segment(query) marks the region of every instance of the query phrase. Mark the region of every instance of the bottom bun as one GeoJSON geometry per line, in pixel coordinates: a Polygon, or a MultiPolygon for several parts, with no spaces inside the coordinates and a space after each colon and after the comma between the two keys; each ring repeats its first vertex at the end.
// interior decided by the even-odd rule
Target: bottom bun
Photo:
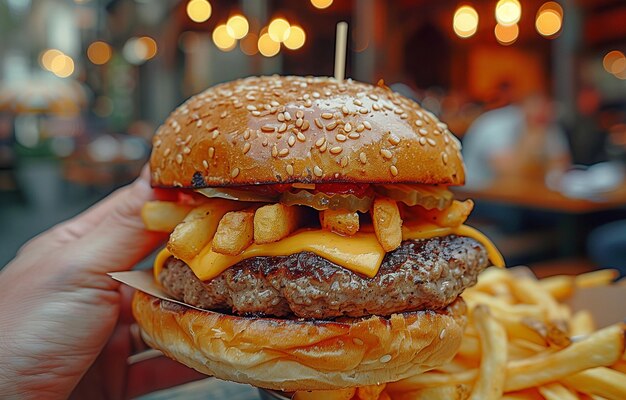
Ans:
{"type": "Polygon", "coordinates": [[[407,312],[384,317],[373,316],[368,318],[333,321],[321,321],[242,317],[199,310],[156,298],[138,291],[133,298],[133,313],[141,329],[144,340],[151,346],[162,351],[168,356],[198,371],[215,377],[265,388],[285,391],[308,390],[322,390],[370,385],[394,381],[418,374],[446,363],[454,356],[460,345],[466,318],[466,305],[460,297],[444,310],[407,312]]]}

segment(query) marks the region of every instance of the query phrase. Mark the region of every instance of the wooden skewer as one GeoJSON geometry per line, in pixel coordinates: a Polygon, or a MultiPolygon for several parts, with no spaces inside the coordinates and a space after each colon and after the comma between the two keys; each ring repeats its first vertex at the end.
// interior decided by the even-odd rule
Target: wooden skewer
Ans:
{"type": "Polygon", "coordinates": [[[335,78],[339,81],[343,81],[345,74],[346,53],[348,24],[345,22],[338,22],[336,29],[336,36],[335,59],[335,65],[334,74],[335,78]]]}

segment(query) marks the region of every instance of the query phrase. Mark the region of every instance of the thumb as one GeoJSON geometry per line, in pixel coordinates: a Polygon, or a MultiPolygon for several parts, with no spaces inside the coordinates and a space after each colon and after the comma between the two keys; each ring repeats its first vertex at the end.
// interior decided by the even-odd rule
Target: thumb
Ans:
{"type": "Polygon", "coordinates": [[[141,215],[141,209],[145,202],[153,199],[153,191],[144,175],[132,184],[122,189],[113,202],[107,206],[107,214],[102,216],[102,220],[95,228],[75,242],[76,256],[84,262],[85,268],[92,269],[92,272],[103,273],[127,270],[148,255],[167,238],[167,234],[145,230],[141,215]]]}

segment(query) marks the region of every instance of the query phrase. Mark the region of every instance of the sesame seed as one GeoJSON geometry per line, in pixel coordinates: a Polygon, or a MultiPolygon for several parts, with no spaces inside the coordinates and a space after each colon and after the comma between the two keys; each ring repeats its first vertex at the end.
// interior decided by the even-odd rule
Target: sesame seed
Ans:
{"type": "Polygon", "coordinates": [[[203,167],[206,169],[210,168],[209,167],[209,165],[207,161],[207,160],[203,160],[202,163],[203,167]]]}
{"type": "Polygon", "coordinates": [[[285,121],[285,118],[284,113],[279,113],[277,116],[278,121],[281,122],[285,121]]]}
{"type": "Polygon", "coordinates": [[[354,139],[358,139],[360,136],[360,134],[356,132],[351,132],[348,136],[349,138],[354,139]]]}
{"type": "Polygon", "coordinates": [[[325,137],[323,137],[319,138],[315,143],[315,146],[318,147],[322,146],[325,143],[326,139],[325,137]]]}
{"type": "Polygon", "coordinates": [[[398,174],[398,170],[396,166],[395,165],[391,165],[390,167],[390,171],[393,176],[397,176],[398,174]]]}
{"type": "Polygon", "coordinates": [[[288,175],[292,176],[294,173],[294,169],[292,165],[288,164],[286,167],[286,172],[287,170],[288,175]]]}
{"type": "Polygon", "coordinates": [[[225,118],[228,116],[228,111],[224,110],[226,111],[224,111],[220,114],[220,118],[224,119],[225,118]]]}
{"type": "Polygon", "coordinates": [[[393,156],[392,152],[387,149],[381,149],[380,152],[383,157],[387,159],[391,159],[393,156]]]}
{"type": "Polygon", "coordinates": [[[343,149],[339,146],[337,146],[330,148],[329,151],[332,154],[337,154],[341,153],[343,149]]]}
{"type": "Polygon", "coordinates": [[[358,124],[356,128],[356,132],[362,132],[365,128],[364,124],[358,124]]]}
{"type": "Polygon", "coordinates": [[[366,108],[360,108],[359,111],[359,113],[364,114],[366,114],[370,111],[366,108]]]}
{"type": "Polygon", "coordinates": [[[310,99],[306,99],[308,100],[305,100],[305,107],[310,107],[308,108],[312,107],[312,101],[310,99]]]}
{"type": "Polygon", "coordinates": [[[302,110],[297,110],[296,113],[296,118],[301,119],[304,117],[304,114],[302,110]]]}
{"type": "Polygon", "coordinates": [[[237,167],[235,168],[231,171],[231,178],[235,178],[239,175],[240,171],[241,170],[237,167]]]}
{"type": "Polygon", "coordinates": [[[282,149],[278,152],[278,156],[283,157],[287,155],[288,155],[289,151],[289,149],[288,148],[284,148],[282,149]]]}
{"type": "Polygon", "coordinates": [[[334,130],[337,126],[338,125],[337,121],[330,122],[332,123],[327,124],[325,128],[330,131],[334,130]]]}
{"type": "Polygon", "coordinates": [[[259,111],[253,111],[250,113],[254,116],[260,116],[261,114],[261,112],[259,111]]]}
{"type": "Polygon", "coordinates": [[[372,127],[369,121],[364,121],[363,123],[366,129],[371,130],[372,128],[372,127]]]}
{"type": "Polygon", "coordinates": [[[210,132],[216,130],[217,130],[217,125],[214,125],[210,123],[207,123],[205,126],[206,129],[210,132]]]}
{"type": "Polygon", "coordinates": [[[436,142],[435,140],[431,138],[428,138],[426,139],[428,144],[434,147],[436,146],[436,142]]]}
{"type": "Polygon", "coordinates": [[[202,126],[202,120],[197,120],[196,124],[196,128],[197,126],[198,128],[202,126]]]}
{"type": "Polygon", "coordinates": [[[402,113],[400,117],[404,120],[404,119],[408,119],[408,114],[406,113],[402,113]]]}
{"type": "Polygon", "coordinates": [[[284,114],[285,121],[291,121],[292,119],[291,114],[289,112],[285,111],[284,114]]]}
{"type": "Polygon", "coordinates": [[[299,128],[302,127],[303,123],[303,119],[302,118],[298,118],[296,121],[295,125],[299,128]]]}
{"type": "Polygon", "coordinates": [[[188,147],[186,147],[183,149],[183,153],[185,154],[189,154],[191,151],[192,150],[188,147]]]}
{"type": "Polygon", "coordinates": [[[320,146],[319,150],[322,154],[323,153],[326,151],[327,147],[327,143],[326,142],[320,146]]]}
{"type": "Polygon", "coordinates": [[[268,138],[266,138],[268,137],[264,138],[262,142],[262,146],[265,147],[268,145],[268,138]]]}
{"type": "Polygon", "coordinates": [[[210,147],[208,150],[208,152],[209,158],[213,158],[215,153],[215,149],[214,147],[210,147]]]}
{"type": "Polygon", "coordinates": [[[389,362],[392,358],[392,356],[388,354],[387,354],[383,356],[378,360],[382,363],[385,363],[389,362]]]}
{"type": "Polygon", "coordinates": [[[333,114],[332,113],[324,112],[326,113],[322,113],[321,116],[324,119],[331,119],[333,118],[333,114]]]}
{"type": "Polygon", "coordinates": [[[366,164],[367,160],[366,154],[363,152],[362,151],[359,155],[359,158],[362,164],[366,164]]]}
{"type": "Polygon", "coordinates": [[[295,143],[296,139],[292,134],[291,136],[289,136],[288,140],[288,144],[291,148],[295,143]]]}
{"type": "Polygon", "coordinates": [[[357,338],[353,338],[353,343],[359,346],[360,346],[364,345],[364,343],[361,339],[357,338]]]}
{"type": "Polygon", "coordinates": [[[424,137],[420,137],[419,140],[419,144],[423,146],[427,145],[426,144],[426,139],[424,137]]]}
{"type": "Polygon", "coordinates": [[[177,154],[175,159],[178,164],[182,164],[183,160],[183,158],[182,154],[177,154]]]}
{"type": "Polygon", "coordinates": [[[342,105],[342,112],[344,115],[348,115],[349,113],[349,112],[348,108],[344,105],[343,107],[342,105]]]}
{"type": "Polygon", "coordinates": [[[357,99],[354,99],[353,103],[358,106],[361,107],[363,105],[361,101],[357,99]]]}
{"type": "Polygon", "coordinates": [[[306,139],[305,135],[301,132],[297,132],[297,138],[299,141],[304,142],[306,139]]]}
{"type": "Polygon", "coordinates": [[[171,149],[170,148],[167,148],[166,150],[165,148],[164,155],[166,157],[171,153],[171,149]]]}
{"type": "Polygon", "coordinates": [[[394,111],[394,113],[399,115],[403,113],[403,110],[400,108],[395,108],[394,111]]]}
{"type": "Polygon", "coordinates": [[[442,160],[445,166],[446,165],[448,164],[448,154],[444,152],[442,154],[442,160]]]}
{"type": "Polygon", "coordinates": [[[372,109],[375,111],[380,111],[381,109],[379,105],[375,103],[372,105],[372,109]]]}
{"type": "Polygon", "coordinates": [[[313,98],[319,98],[320,96],[321,95],[317,92],[313,92],[312,94],[313,98]]]}
{"type": "Polygon", "coordinates": [[[216,131],[213,131],[212,135],[212,139],[216,139],[219,135],[220,134],[219,130],[214,130],[216,131]]]}
{"type": "Polygon", "coordinates": [[[327,90],[326,92],[325,90],[325,94],[326,96],[330,96],[333,94],[331,92],[327,90]]]}
{"type": "Polygon", "coordinates": [[[304,131],[308,130],[308,129],[310,125],[311,124],[307,121],[309,120],[304,120],[302,125],[301,130],[304,131]]]}
{"type": "Polygon", "coordinates": [[[346,123],[344,126],[344,131],[349,133],[352,129],[352,125],[350,123],[346,123]]]}
{"type": "Polygon", "coordinates": [[[272,148],[272,155],[275,159],[276,158],[278,154],[278,150],[276,145],[275,144],[272,148]]]}
{"type": "Polygon", "coordinates": [[[271,125],[263,125],[261,128],[262,131],[267,133],[271,133],[276,131],[276,127],[271,125]]]}
{"type": "Polygon", "coordinates": [[[400,140],[401,139],[392,134],[388,137],[388,142],[389,140],[390,144],[395,145],[399,144],[400,140]]]}
{"type": "Polygon", "coordinates": [[[279,126],[278,131],[279,132],[281,133],[286,131],[287,129],[287,124],[284,122],[279,126]]]}
{"type": "Polygon", "coordinates": [[[418,130],[419,134],[424,136],[428,134],[428,133],[427,129],[423,128],[421,128],[418,130]]]}
{"type": "Polygon", "coordinates": [[[247,153],[250,149],[251,148],[251,144],[249,142],[245,142],[247,143],[244,143],[243,152],[243,154],[247,154],[247,153]]]}
{"type": "Polygon", "coordinates": [[[244,139],[247,140],[250,138],[250,130],[247,129],[244,133],[244,139]]]}
{"type": "Polygon", "coordinates": [[[277,101],[273,100],[270,102],[271,106],[275,107],[279,107],[280,105],[277,101]]]}
{"type": "Polygon", "coordinates": [[[447,144],[449,144],[450,139],[449,138],[446,134],[444,137],[444,142],[447,144]]]}
{"type": "Polygon", "coordinates": [[[314,174],[319,177],[322,177],[323,173],[323,171],[320,167],[316,165],[313,170],[314,174]]]}
{"type": "Polygon", "coordinates": [[[155,147],[159,148],[158,147],[162,144],[162,141],[159,139],[155,141],[154,146],[155,147]]]}
{"type": "Polygon", "coordinates": [[[337,134],[336,137],[335,137],[337,141],[341,142],[345,142],[347,139],[347,137],[345,135],[341,134],[337,134]]]}
{"type": "Polygon", "coordinates": [[[340,163],[341,167],[346,167],[348,163],[348,158],[344,156],[344,157],[341,158],[340,163]]]}
{"type": "Polygon", "coordinates": [[[181,130],[181,129],[180,125],[176,125],[174,129],[175,131],[175,133],[179,133],[181,130]]]}
{"type": "Polygon", "coordinates": [[[188,144],[191,140],[192,139],[192,135],[188,135],[183,142],[184,144],[188,144]]]}
{"type": "Polygon", "coordinates": [[[321,129],[325,126],[323,125],[322,124],[322,120],[321,122],[319,118],[316,118],[312,121],[314,121],[316,126],[321,129]]]}
{"type": "Polygon", "coordinates": [[[442,133],[440,130],[436,129],[433,131],[434,135],[441,135],[442,133]]]}

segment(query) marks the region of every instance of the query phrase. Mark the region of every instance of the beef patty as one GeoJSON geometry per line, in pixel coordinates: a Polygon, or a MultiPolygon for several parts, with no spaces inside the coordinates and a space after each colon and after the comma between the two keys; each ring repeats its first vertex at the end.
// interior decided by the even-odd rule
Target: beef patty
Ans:
{"type": "Polygon", "coordinates": [[[452,235],[428,239],[404,241],[398,248],[386,254],[378,274],[373,278],[364,277],[310,252],[301,252],[287,256],[250,258],[237,263],[212,280],[205,282],[200,281],[185,263],[172,257],[167,260],[159,277],[161,284],[168,293],[177,299],[204,309],[228,311],[241,315],[294,316],[303,318],[326,319],[344,316],[355,317],[374,315],[386,316],[393,313],[412,310],[441,309],[453,302],[465,288],[476,283],[477,275],[489,265],[485,248],[474,239],[452,235]]]}

